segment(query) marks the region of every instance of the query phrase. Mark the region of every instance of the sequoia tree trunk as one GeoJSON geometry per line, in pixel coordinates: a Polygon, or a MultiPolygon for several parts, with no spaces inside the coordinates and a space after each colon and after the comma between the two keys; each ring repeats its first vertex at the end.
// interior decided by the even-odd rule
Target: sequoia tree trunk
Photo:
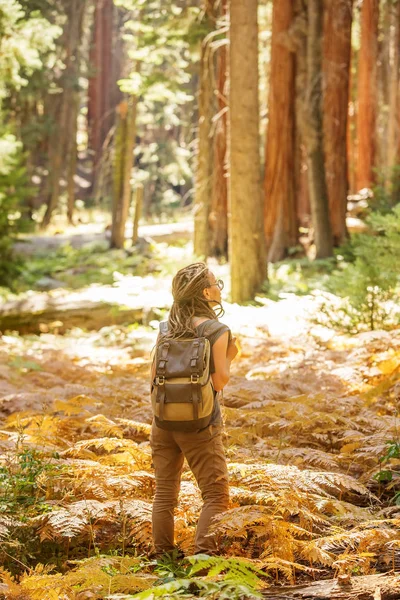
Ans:
{"type": "Polygon", "coordinates": [[[233,302],[243,302],[253,299],[255,294],[267,276],[267,267],[263,226],[263,212],[261,187],[259,136],[258,62],[258,41],[257,0],[230,0],[230,35],[229,68],[230,83],[229,104],[229,147],[230,169],[229,192],[229,238],[231,281],[231,298],[233,302]]]}
{"type": "Polygon", "coordinates": [[[377,46],[379,7],[379,0],[363,0],[361,12],[361,42],[359,56],[358,81],[357,141],[358,139],[356,178],[358,189],[371,187],[375,180],[373,169],[375,162],[376,144],[375,140],[376,134],[377,88],[377,73],[376,69],[378,54],[377,46]]]}
{"type": "Polygon", "coordinates": [[[351,47],[352,6],[353,0],[325,0],[324,29],[323,72],[324,77],[323,110],[323,121],[326,179],[329,203],[330,220],[333,234],[334,245],[338,246],[343,243],[347,236],[346,221],[348,181],[347,142],[347,125],[349,94],[349,79],[351,47]]]}
{"type": "Polygon", "coordinates": [[[303,137],[307,151],[310,201],[316,251],[316,258],[324,258],[333,255],[333,244],[332,233],[329,216],[328,193],[326,182],[323,142],[322,103],[322,48],[323,4],[322,0],[308,0],[307,16],[308,20],[308,31],[306,45],[307,79],[306,90],[303,105],[303,137]]]}
{"type": "Polygon", "coordinates": [[[399,162],[399,143],[400,139],[399,132],[399,118],[400,114],[399,91],[399,73],[400,33],[400,0],[397,0],[397,2],[391,6],[391,11],[390,60],[389,100],[388,136],[387,159],[388,183],[390,184],[393,174],[393,169],[399,162]]]}
{"type": "Polygon", "coordinates": [[[266,144],[266,161],[264,185],[265,193],[264,224],[268,253],[268,260],[274,262],[283,259],[288,253],[288,248],[296,246],[298,239],[298,232],[295,195],[295,182],[296,178],[295,159],[295,57],[288,45],[288,31],[292,25],[293,15],[293,0],[276,0],[273,6],[270,76],[267,139],[266,144]]]}

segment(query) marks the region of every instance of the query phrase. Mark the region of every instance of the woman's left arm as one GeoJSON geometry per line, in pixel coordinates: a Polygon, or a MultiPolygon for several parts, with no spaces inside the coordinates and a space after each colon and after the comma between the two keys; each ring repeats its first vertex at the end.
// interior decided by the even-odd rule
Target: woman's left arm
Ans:
{"type": "Polygon", "coordinates": [[[153,386],[152,384],[155,376],[156,366],[155,357],[156,359],[156,350],[157,342],[158,344],[160,338],[160,334],[159,333],[154,347],[153,348],[154,352],[152,360],[150,378],[150,394],[152,391],[153,386]]]}

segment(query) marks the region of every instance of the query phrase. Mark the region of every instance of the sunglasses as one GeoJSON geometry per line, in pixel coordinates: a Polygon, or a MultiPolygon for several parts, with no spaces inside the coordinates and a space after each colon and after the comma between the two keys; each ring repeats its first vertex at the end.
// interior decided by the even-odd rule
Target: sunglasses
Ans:
{"type": "Polygon", "coordinates": [[[207,287],[211,287],[216,285],[221,290],[223,290],[224,286],[224,282],[220,279],[215,282],[217,283],[211,284],[207,287]]]}

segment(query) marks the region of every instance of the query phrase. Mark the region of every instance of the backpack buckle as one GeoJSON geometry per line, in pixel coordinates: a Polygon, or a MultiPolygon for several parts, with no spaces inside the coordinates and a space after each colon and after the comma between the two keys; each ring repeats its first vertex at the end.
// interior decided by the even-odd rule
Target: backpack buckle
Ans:
{"type": "Polygon", "coordinates": [[[191,378],[191,383],[198,383],[199,379],[199,375],[193,375],[192,373],[191,378]]]}
{"type": "Polygon", "coordinates": [[[156,377],[155,380],[155,384],[158,385],[164,385],[165,383],[165,377],[163,376],[159,376],[161,377],[156,377]]]}

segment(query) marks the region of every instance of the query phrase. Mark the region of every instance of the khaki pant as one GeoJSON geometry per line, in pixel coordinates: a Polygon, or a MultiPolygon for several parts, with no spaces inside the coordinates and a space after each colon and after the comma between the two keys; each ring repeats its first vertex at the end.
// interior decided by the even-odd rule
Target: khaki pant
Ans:
{"type": "Polygon", "coordinates": [[[176,506],[179,492],[182,467],[185,458],[196,479],[202,494],[203,505],[196,532],[195,543],[195,553],[203,553],[212,554],[216,552],[216,541],[213,536],[205,537],[212,517],[226,510],[229,502],[229,490],[227,466],[222,441],[222,425],[211,425],[202,431],[194,433],[172,432],[158,428],[153,421],[150,439],[156,482],[156,489],[153,505],[153,516],[152,521],[154,546],[157,554],[173,551],[174,547],[174,510],[176,506]]]}

